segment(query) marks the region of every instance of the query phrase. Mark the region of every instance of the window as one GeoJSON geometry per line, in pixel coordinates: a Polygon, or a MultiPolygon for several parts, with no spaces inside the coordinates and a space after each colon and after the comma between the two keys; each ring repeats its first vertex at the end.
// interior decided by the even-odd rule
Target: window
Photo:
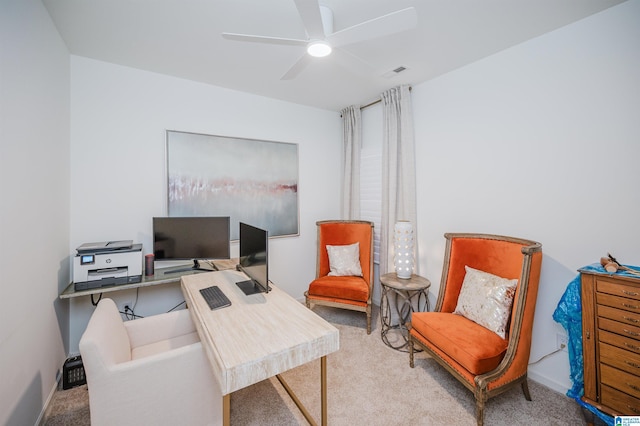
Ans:
{"type": "Polygon", "coordinates": [[[378,104],[362,111],[362,145],[360,159],[360,180],[361,192],[360,197],[361,219],[374,222],[374,263],[379,264],[380,254],[380,242],[382,194],[382,131],[381,127],[382,119],[382,107],[378,104]]]}

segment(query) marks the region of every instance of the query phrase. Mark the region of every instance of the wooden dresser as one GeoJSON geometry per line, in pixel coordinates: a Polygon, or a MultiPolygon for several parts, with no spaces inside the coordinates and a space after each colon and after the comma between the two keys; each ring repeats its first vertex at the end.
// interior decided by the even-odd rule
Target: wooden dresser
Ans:
{"type": "Polygon", "coordinates": [[[584,401],[611,415],[640,415],[640,278],[600,273],[580,269],[581,276],[584,373],[584,401]]]}

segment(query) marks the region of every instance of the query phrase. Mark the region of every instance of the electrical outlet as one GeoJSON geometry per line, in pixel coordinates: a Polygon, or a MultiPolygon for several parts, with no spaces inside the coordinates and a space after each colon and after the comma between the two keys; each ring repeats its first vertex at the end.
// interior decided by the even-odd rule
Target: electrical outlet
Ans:
{"type": "Polygon", "coordinates": [[[121,302],[119,306],[119,311],[123,313],[129,313],[131,312],[127,312],[126,307],[130,307],[129,308],[131,311],[133,308],[133,302],[130,300],[126,300],[128,301],[121,302]]]}
{"type": "Polygon", "coordinates": [[[563,351],[567,351],[568,340],[568,336],[566,334],[562,333],[557,333],[557,349],[562,349],[563,351]]]}

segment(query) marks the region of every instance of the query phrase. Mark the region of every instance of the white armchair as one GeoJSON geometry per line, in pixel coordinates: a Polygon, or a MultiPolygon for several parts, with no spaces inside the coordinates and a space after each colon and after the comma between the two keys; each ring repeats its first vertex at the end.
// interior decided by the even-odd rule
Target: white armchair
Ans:
{"type": "Polygon", "coordinates": [[[188,310],[176,311],[131,321],[123,322],[115,304],[111,299],[104,299],[99,302],[79,343],[87,380],[92,426],[119,424],[187,425],[222,425],[222,394],[212,371],[188,310]]]}

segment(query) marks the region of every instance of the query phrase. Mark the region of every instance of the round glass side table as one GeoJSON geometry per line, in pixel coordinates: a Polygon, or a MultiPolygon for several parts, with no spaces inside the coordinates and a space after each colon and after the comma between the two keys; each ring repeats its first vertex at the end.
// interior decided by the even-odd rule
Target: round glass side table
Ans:
{"type": "Polygon", "coordinates": [[[381,338],[386,345],[394,349],[408,352],[408,327],[410,323],[411,313],[421,311],[429,310],[428,290],[431,284],[428,279],[414,274],[408,279],[401,279],[393,272],[380,276],[381,290],[380,312],[381,324],[381,338]]]}

